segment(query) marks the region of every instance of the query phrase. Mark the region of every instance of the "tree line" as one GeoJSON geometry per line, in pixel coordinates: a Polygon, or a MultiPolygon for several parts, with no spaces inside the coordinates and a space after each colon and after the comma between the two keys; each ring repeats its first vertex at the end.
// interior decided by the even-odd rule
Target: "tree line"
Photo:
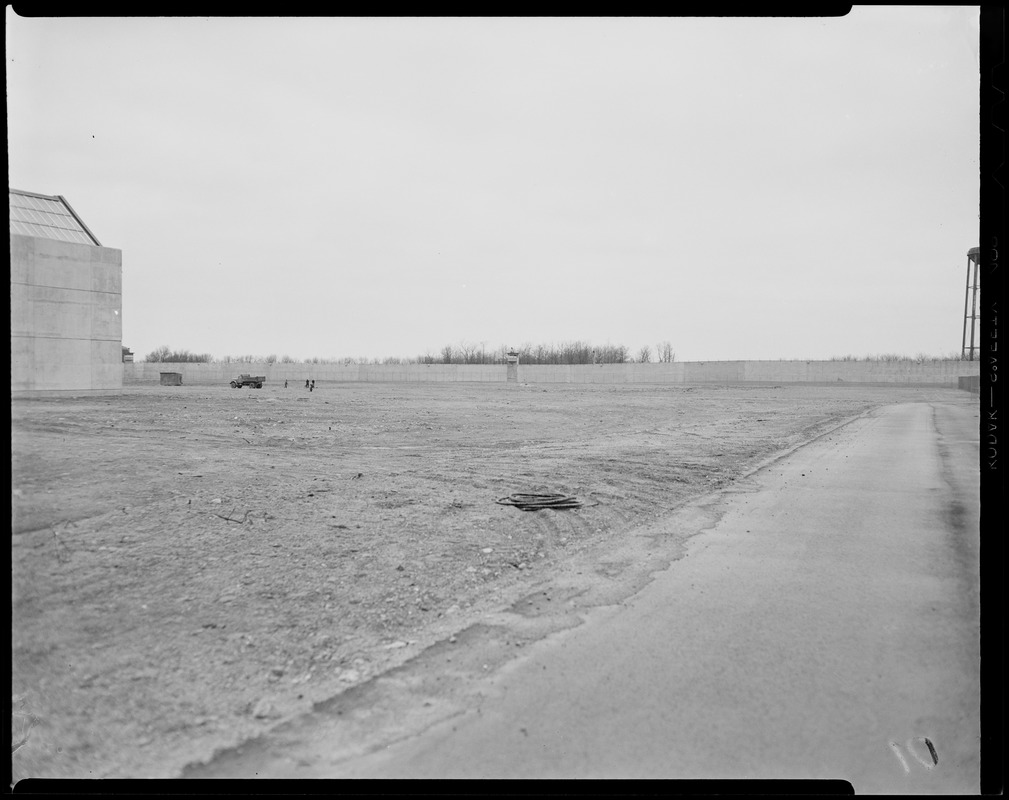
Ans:
{"type": "Polygon", "coordinates": [[[658,343],[654,350],[646,345],[635,352],[623,345],[596,345],[586,341],[576,340],[568,342],[545,344],[526,343],[514,348],[503,345],[488,349],[485,343],[462,342],[454,345],[446,345],[436,353],[430,351],[414,357],[369,357],[307,358],[302,360],[286,355],[271,354],[264,356],[245,355],[216,358],[209,354],[198,354],[185,350],[175,350],[167,346],[159,347],[144,357],[146,362],[203,363],[273,363],[340,364],[506,364],[511,351],[518,354],[520,363],[549,365],[672,362],[677,358],[669,341],[658,343]]]}
{"type": "Polygon", "coordinates": [[[207,353],[201,354],[193,353],[187,350],[174,350],[167,346],[161,346],[145,356],[144,360],[148,362],[194,363],[208,363],[214,360],[211,354],[207,353]]]}

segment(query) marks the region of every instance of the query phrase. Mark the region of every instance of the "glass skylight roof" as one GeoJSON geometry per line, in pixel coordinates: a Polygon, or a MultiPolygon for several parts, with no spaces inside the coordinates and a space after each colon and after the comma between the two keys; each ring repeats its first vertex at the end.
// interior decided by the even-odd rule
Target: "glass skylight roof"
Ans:
{"type": "Polygon", "coordinates": [[[99,242],[76,216],[62,197],[51,197],[9,189],[10,233],[97,246],[101,246],[99,242]]]}

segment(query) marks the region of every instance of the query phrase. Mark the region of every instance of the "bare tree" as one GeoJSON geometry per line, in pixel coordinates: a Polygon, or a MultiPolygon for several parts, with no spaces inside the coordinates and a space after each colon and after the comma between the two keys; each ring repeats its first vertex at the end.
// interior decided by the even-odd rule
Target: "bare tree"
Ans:
{"type": "Polygon", "coordinates": [[[612,345],[608,344],[597,349],[597,361],[600,363],[623,363],[627,362],[630,355],[628,348],[623,345],[612,345]]]}
{"type": "Polygon", "coordinates": [[[675,354],[669,341],[665,341],[658,344],[656,349],[657,359],[660,363],[670,363],[675,361],[675,354]]]}
{"type": "Polygon", "coordinates": [[[467,342],[461,342],[456,350],[460,355],[461,363],[466,364],[476,363],[478,352],[477,345],[467,342]]]}
{"type": "Polygon", "coordinates": [[[651,352],[649,346],[645,344],[639,351],[637,359],[638,363],[650,363],[651,359],[651,352]]]}
{"type": "Polygon", "coordinates": [[[172,352],[169,346],[161,346],[145,356],[145,361],[150,362],[163,362],[167,360],[167,356],[172,352]]]}
{"type": "Polygon", "coordinates": [[[193,363],[209,363],[214,360],[212,355],[208,353],[199,354],[184,350],[175,351],[167,346],[161,346],[145,356],[145,361],[152,362],[193,363]]]}

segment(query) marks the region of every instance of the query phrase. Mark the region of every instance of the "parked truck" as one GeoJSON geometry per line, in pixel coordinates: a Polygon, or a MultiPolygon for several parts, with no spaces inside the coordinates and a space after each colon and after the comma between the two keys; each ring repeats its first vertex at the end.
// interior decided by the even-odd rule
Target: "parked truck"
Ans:
{"type": "Polygon", "coordinates": [[[258,389],[261,388],[266,380],[266,376],[254,376],[247,374],[243,374],[229,383],[232,388],[242,388],[246,386],[250,386],[258,389]]]}

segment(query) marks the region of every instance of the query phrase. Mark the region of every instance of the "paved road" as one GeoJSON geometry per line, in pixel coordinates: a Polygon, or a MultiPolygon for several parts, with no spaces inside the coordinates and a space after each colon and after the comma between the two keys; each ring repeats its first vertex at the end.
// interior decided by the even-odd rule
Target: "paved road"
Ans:
{"type": "Polygon", "coordinates": [[[483,680],[471,708],[374,753],[311,767],[304,777],[846,779],[861,793],[979,792],[978,415],[976,404],[914,403],[883,408],[802,448],[738,484],[720,503],[711,527],[691,540],[686,554],[625,602],[589,611],[583,624],[545,638],[483,680]]]}

